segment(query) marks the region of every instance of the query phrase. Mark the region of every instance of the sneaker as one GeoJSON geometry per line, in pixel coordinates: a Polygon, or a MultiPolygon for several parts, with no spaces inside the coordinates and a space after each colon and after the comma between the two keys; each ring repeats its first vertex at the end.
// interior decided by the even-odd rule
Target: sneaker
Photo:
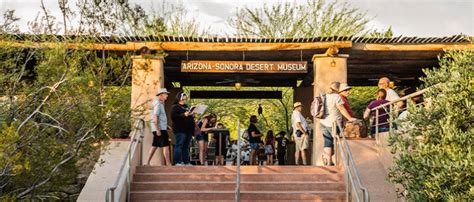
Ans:
{"type": "Polygon", "coordinates": [[[190,163],[186,163],[188,164],[183,164],[186,166],[194,166],[190,163]]]}
{"type": "Polygon", "coordinates": [[[175,164],[175,166],[185,166],[185,164],[183,163],[179,163],[175,164]]]}

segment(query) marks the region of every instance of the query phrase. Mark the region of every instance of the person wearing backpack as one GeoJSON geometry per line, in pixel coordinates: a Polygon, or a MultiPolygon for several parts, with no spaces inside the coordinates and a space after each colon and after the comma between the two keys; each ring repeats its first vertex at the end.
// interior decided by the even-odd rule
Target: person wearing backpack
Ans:
{"type": "Polygon", "coordinates": [[[328,91],[326,95],[323,96],[324,115],[319,117],[320,119],[320,125],[322,133],[324,140],[324,149],[323,159],[324,165],[334,165],[332,160],[333,150],[334,145],[332,133],[332,128],[335,121],[336,123],[336,130],[338,134],[342,131],[342,117],[344,116],[349,121],[353,121],[357,120],[348,113],[344,106],[344,102],[339,94],[340,82],[332,82],[328,91]]]}

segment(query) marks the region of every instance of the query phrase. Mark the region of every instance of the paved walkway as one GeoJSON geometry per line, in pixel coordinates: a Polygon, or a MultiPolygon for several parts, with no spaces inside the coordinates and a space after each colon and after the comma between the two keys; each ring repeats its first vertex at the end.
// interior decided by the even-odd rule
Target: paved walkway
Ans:
{"type": "Polygon", "coordinates": [[[395,187],[386,180],[387,174],[382,164],[379,160],[376,149],[375,149],[373,140],[348,140],[349,145],[355,162],[358,170],[361,176],[362,183],[368,188],[370,196],[370,201],[376,202],[381,201],[397,201],[395,187]]]}
{"type": "Polygon", "coordinates": [[[79,196],[77,201],[90,202],[103,202],[105,198],[106,189],[110,187],[115,183],[120,167],[121,166],[128,148],[130,141],[111,141],[106,150],[100,157],[100,159],[106,161],[102,164],[98,163],[97,162],[94,168],[79,196]]]}

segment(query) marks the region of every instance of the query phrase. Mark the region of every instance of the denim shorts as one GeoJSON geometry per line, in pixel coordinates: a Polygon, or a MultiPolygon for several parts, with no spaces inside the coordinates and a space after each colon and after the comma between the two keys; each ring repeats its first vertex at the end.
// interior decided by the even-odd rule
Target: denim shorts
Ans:
{"type": "MultiPolygon", "coordinates": [[[[332,127],[328,127],[322,124],[321,123],[321,128],[324,139],[324,147],[331,147],[331,149],[334,145],[334,140],[331,133],[332,133],[332,127]]],[[[339,132],[337,131],[336,131],[337,133],[339,132]]]]}
{"type": "Polygon", "coordinates": [[[197,141],[202,141],[209,142],[209,139],[208,134],[199,134],[201,135],[197,135],[196,138],[197,141]]]}
{"type": "Polygon", "coordinates": [[[253,150],[257,150],[259,146],[259,143],[250,143],[250,149],[253,150]]]}

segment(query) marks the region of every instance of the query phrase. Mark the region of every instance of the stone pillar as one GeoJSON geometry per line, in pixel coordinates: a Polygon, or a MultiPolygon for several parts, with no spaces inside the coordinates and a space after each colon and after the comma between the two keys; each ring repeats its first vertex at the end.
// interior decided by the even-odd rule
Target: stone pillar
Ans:
{"type": "MultiPolygon", "coordinates": [[[[150,113],[152,101],[156,96],[156,94],[161,87],[164,87],[164,58],[161,56],[155,56],[148,55],[144,56],[133,56],[132,81],[131,100],[132,118],[140,118],[144,119],[146,123],[143,146],[143,163],[146,163],[153,139],[150,129],[150,122],[151,118],[150,113]]],[[[157,151],[154,156],[151,162],[152,165],[162,165],[163,159],[157,157],[162,157],[161,152],[157,151]]]]}
{"type": "Polygon", "coordinates": [[[310,117],[311,117],[310,108],[311,104],[313,100],[313,87],[308,84],[308,86],[302,86],[294,88],[294,97],[293,95],[294,102],[300,102],[302,103],[304,108],[302,112],[302,114],[305,118],[310,117]]]}
{"type": "MultiPolygon", "coordinates": [[[[324,93],[328,90],[331,83],[335,81],[342,82],[347,82],[347,55],[340,55],[332,57],[325,55],[314,55],[313,58],[314,78],[313,89],[314,95],[319,95],[320,93],[324,93]]],[[[313,151],[312,160],[312,165],[323,165],[322,159],[323,151],[323,140],[322,133],[320,129],[319,119],[314,119],[314,130],[315,134],[313,143],[312,147],[313,151]]]]}

